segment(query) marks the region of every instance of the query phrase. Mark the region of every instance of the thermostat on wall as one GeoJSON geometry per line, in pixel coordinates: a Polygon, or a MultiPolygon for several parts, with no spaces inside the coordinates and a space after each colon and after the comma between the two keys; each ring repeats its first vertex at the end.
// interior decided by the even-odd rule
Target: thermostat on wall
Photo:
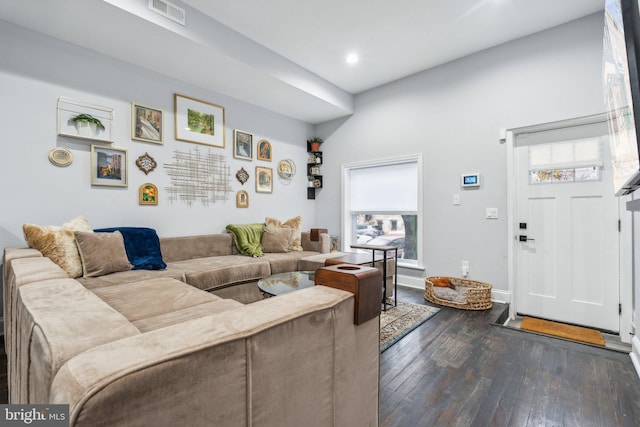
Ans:
{"type": "Polygon", "coordinates": [[[479,173],[476,173],[472,174],[465,174],[461,175],[461,187],[479,187],[480,185],[480,175],[479,173]]]}

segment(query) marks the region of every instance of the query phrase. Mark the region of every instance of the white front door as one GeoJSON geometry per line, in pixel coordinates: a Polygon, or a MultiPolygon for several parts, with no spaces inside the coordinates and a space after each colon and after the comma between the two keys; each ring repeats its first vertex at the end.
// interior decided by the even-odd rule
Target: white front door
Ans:
{"type": "MultiPolygon", "coordinates": [[[[525,143],[516,145],[515,154],[517,203],[516,212],[516,311],[521,314],[618,332],[620,328],[619,313],[619,259],[618,202],[614,194],[606,136],[601,136],[602,150],[602,165],[597,179],[587,175],[587,168],[575,168],[567,163],[556,169],[547,169],[531,174],[532,164],[530,157],[538,155],[525,143]],[[549,176],[546,171],[555,171],[549,176]]],[[[555,151],[567,151],[569,143],[564,145],[555,151]]],[[[575,148],[578,153],[588,152],[575,148]]]]}

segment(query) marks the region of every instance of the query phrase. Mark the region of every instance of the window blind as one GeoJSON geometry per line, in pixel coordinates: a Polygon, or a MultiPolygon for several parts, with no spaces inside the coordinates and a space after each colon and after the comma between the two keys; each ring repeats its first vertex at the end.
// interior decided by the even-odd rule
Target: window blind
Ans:
{"type": "Polygon", "coordinates": [[[597,137],[593,138],[586,138],[574,140],[533,145],[529,145],[529,170],[574,168],[598,166],[603,166],[603,147],[602,138],[597,137]]]}
{"type": "Polygon", "coordinates": [[[354,168],[349,171],[349,204],[351,212],[418,212],[418,162],[412,161],[399,163],[354,168]]]}

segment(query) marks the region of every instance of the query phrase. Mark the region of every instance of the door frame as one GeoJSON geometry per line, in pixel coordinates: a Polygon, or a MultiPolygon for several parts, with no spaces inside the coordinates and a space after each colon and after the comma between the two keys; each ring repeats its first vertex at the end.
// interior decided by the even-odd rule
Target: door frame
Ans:
{"type": "MultiPolygon", "coordinates": [[[[517,197],[515,151],[515,142],[518,135],[548,131],[591,124],[606,122],[608,118],[606,112],[593,115],[522,127],[507,129],[503,132],[507,150],[507,227],[508,269],[509,315],[510,319],[515,319],[516,313],[516,274],[517,220],[516,215],[517,209],[517,197]]],[[[627,343],[631,343],[633,302],[632,279],[633,269],[632,214],[626,210],[626,202],[632,199],[631,195],[618,197],[621,226],[619,245],[619,285],[621,309],[619,333],[621,341],[627,343]]]]}

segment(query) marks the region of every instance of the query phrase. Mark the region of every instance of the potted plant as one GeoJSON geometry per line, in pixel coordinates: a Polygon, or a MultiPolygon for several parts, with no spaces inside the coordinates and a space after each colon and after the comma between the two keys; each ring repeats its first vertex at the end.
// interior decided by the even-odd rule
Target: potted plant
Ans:
{"type": "Polygon", "coordinates": [[[320,137],[314,136],[308,140],[309,145],[310,143],[311,151],[315,152],[319,151],[320,145],[321,143],[322,145],[323,141],[320,137]]]}
{"type": "Polygon", "coordinates": [[[93,137],[96,133],[97,129],[104,130],[106,129],[100,120],[88,114],[83,113],[77,115],[70,118],[70,121],[74,123],[76,127],[78,134],[82,136],[86,136],[93,137]]]}

